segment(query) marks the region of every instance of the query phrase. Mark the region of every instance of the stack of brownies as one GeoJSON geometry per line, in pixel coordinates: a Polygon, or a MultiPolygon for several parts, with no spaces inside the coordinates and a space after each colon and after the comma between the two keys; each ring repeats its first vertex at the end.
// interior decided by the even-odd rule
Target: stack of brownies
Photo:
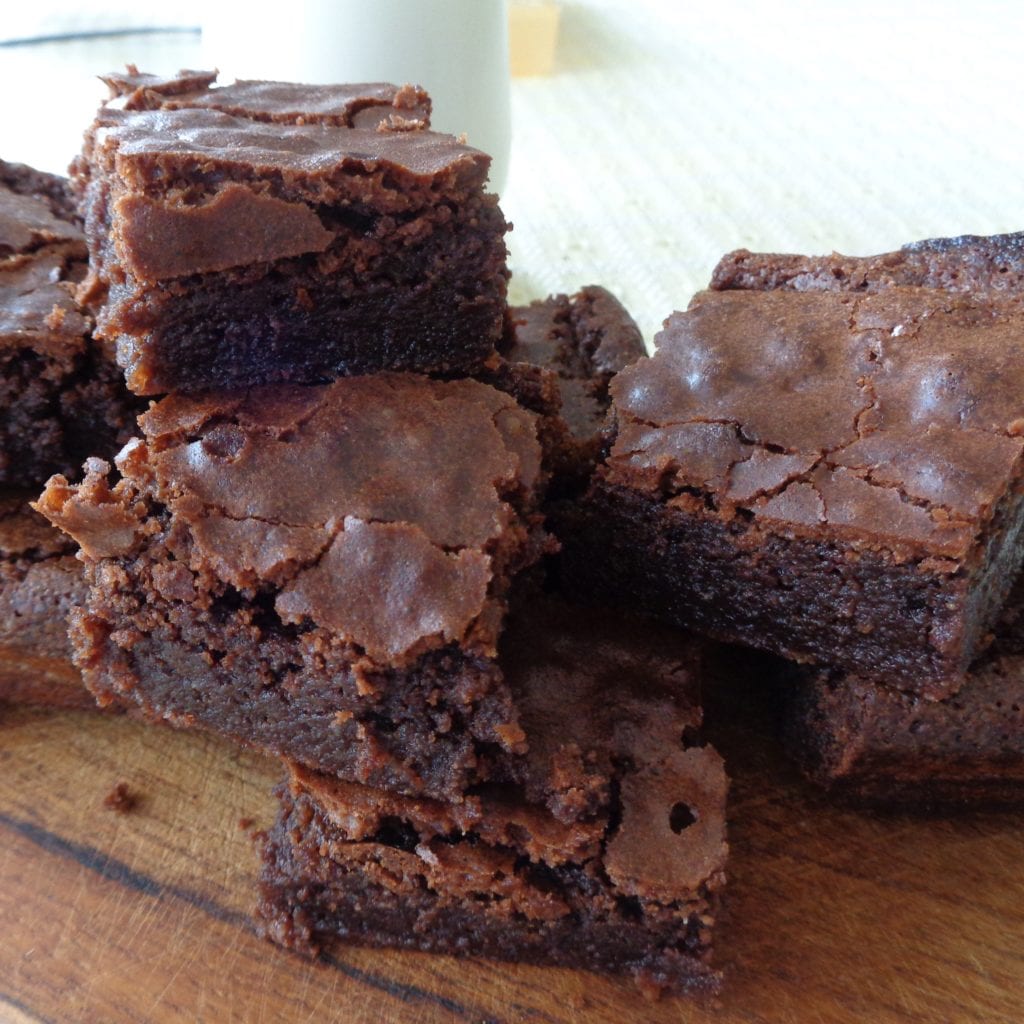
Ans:
{"type": "Polygon", "coordinates": [[[565,503],[559,514],[565,581],[581,595],[626,604],[677,625],[778,655],[792,663],[783,670],[787,740],[811,777],[857,797],[883,801],[1019,801],[1024,793],[1024,643],[1019,582],[1024,540],[1024,235],[934,240],[871,258],[775,256],[738,251],[721,260],[709,289],[667,320],[654,355],[621,372],[611,386],[617,438],[581,502],[565,503]]]}
{"type": "Polygon", "coordinates": [[[201,71],[161,79],[130,70],[107,78],[112,95],[89,130],[71,182],[0,164],[0,483],[24,487],[0,502],[0,696],[76,703],[83,682],[101,705],[180,726],[204,728],[284,759],[280,817],[264,843],[259,919],[269,937],[307,951],[338,939],[631,973],[648,990],[714,989],[710,939],[724,881],[726,781],[720,757],[702,738],[699,634],[781,655],[789,742],[814,779],[872,799],[1018,800],[1024,791],[1024,313],[1022,237],[932,241],[868,259],[730,254],[686,312],[672,314],[648,359],[633,322],[610,294],[597,287],[509,311],[503,214],[485,187],[488,157],[429,128],[430,98],[412,86],[217,85],[201,71]],[[24,504],[53,473],[36,505],[51,527],[24,504]],[[74,668],[61,623],[68,609],[74,668]]]}
{"type": "Polygon", "coordinates": [[[698,647],[677,632],[574,609],[549,591],[542,560],[555,549],[542,509],[580,491],[598,454],[611,374],[643,352],[635,326],[609,293],[595,287],[509,313],[503,216],[485,186],[488,157],[429,127],[429,100],[421,90],[382,85],[321,87],[245,82],[219,88],[202,72],[159,79],[130,70],[107,79],[112,91],[73,170],[73,189],[85,220],[90,272],[78,291],[134,394],[154,398],[110,466],[111,448],[95,447],[80,484],[54,475],[34,507],[77,544],[88,591],[69,614],[75,662],[99,703],[177,725],[203,727],[285,759],[282,812],[265,845],[260,915],[269,936],[311,950],[332,937],[629,973],[651,989],[714,988],[710,938],[723,879],[725,778],[720,757],[701,738],[698,647]]]}

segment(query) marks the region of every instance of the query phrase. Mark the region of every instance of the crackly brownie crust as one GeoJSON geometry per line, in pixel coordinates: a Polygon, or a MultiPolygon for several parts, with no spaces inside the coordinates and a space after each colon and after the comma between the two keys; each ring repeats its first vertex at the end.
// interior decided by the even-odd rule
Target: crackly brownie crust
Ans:
{"type": "Polygon", "coordinates": [[[509,661],[527,660],[533,671],[517,674],[517,696],[525,708],[523,718],[538,790],[555,788],[565,763],[574,761],[605,777],[604,798],[591,814],[560,821],[518,786],[483,787],[476,804],[455,806],[394,796],[294,769],[279,791],[283,808],[264,850],[259,916],[270,938],[307,951],[333,939],[626,973],[653,989],[715,988],[718,979],[710,964],[711,934],[723,881],[725,778],[720,757],[701,741],[690,649],[678,636],[674,659],[666,635],[652,639],[650,626],[634,637],[629,622],[575,611],[548,599],[527,611],[503,645],[509,661]]]}
{"type": "Polygon", "coordinates": [[[836,253],[820,257],[785,254],[763,254],[740,249],[724,256],[713,272],[711,289],[875,292],[895,287],[937,288],[952,293],[1002,292],[1010,295],[1019,294],[1024,283],[1024,232],[990,236],[963,236],[922,240],[907,245],[895,252],[865,257],[851,257],[836,253]]]}
{"type": "Polygon", "coordinates": [[[74,555],[74,543],[28,507],[31,494],[6,490],[0,494],[0,701],[59,707],[95,707],[95,702],[82,683],[81,673],[73,666],[66,617],[70,608],[85,601],[86,588],[81,566],[74,555]]]}
{"type": "Polygon", "coordinates": [[[510,695],[493,658],[511,580],[547,550],[535,509],[542,480],[536,418],[495,389],[471,380],[444,382],[408,375],[381,374],[317,387],[275,387],[164,399],[139,420],[144,434],[118,455],[119,480],[110,487],[105,464],[94,462],[84,484],[76,488],[53,478],[37,507],[80,543],[91,588],[87,608],[73,620],[76,656],[88,685],[102,703],[124,695],[153,717],[205,727],[332,773],[407,792],[459,797],[487,752],[519,749],[521,737],[510,695]]]}
{"type": "Polygon", "coordinates": [[[605,428],[610,403],[609,386],[614,374],[645,354],[643,339],[633,319],[615,296],[602,287],[590,285],[571,296],[561,294],[508,310],[505,335],[499,348],[500,355],[522,376],[537,367],[554,377],[553,385],[558,394],[560,435],[547,446],[554,454],[553,498],[579,490],[587,481],[606,443],[605,428]]]}
{"type": "Polygon", "coordinates": [[[140,72],[135,65],[128,65],[125,72],[111,72],[101,76],[111,92],[97,119],[86,134],[82,156],[73,164],[73,188],[82,196],[96,140],[96,131],[119,112],[196,109],[211,110],[255,121],[284,124],[320,124],[337,127],[383,128],[390,130],[410,130],[430,127],[431,100],[424,90],[412,85],[398,86],[388,83],[326,84],[317,85],[241,79],[227,85],[216,85],[217,72],[182,70],[175,75],[161,76],[140,72]]]}
{"type": "Polygon", "coordinates": [[[81,293],[96,310],[99,336],[115,341],[129,387],[139,395],[284,381],[310,383],[386,369],[428,372],[467,372],[483,364],[500,338],[507,280],[504,219],[494,197],[483,192],[490,158],[452,138],[423,128],[429,103],[419,91],[369,85],[367,96],[352,95],[354,87],[337,87],[336,118],[316,111],[333,107],[311,93],[311,115],[295,111],[298,87],[278,83],[240,83],[167,99],[152,89],[140,88],[154,102],[104,107],[87,141],[79,172],[93,277],[81,293]],[[278,94],[291,90],[291,104],[278,94]]]}
{"type": "Polygon", "coordinates": [[[68,179],[19,163],[0,160],[0,254],[26,250],[24,243],[12,243],[11,234],[12,229],[24,231],[25,214],[36,233],[36,243],[69,242],[82,243],[81,224],[68,179]],[[36,205],[40,203],[50,211],[49,219],[36,205]],[[14,196],[24,197],[24,204],[13,200],[14,196]]]}
{"type": "Polygon", "coordinates": [[[618,584],[625,599],[721,637],[791,657],[892,676],[894,684],[935,698],[949,694],[981,647],[1022,555],[1022,489],[1021,312],[1012,300],[954,295],[936,288],[896,286],[867,294],[796,290],[705,292],[667,321],[656,355],[622,372],[612,385],[618,436],[587,501],[591,514],[569,508],[564,535],[593,536],[566,562],[582,572],[581,587],[602,586],[599,558],[612,568],[602,589],[618,584]]]}
{"type": "Polygon", "coordinates": [[[791,669],[785,690],[784,729],[788,749],[809,777],[838,794],[874,804],[1003,804],[1024,802],[1024,581],[1018,579],[997,627],[992,645],[966,675],[958,692],[940,702],[928,702],[892,689],[884,677],[865,677],[835,672],[791,669]]]}
{"type": "Polygon", "coordinates": [[[64,179],[0,160],[0,483],[39,487],[52,472],[74,473],[90,454],[111,454],[133,428],[137,401],[128,395],[112,356],[90,339],[91,323],[75,303],[71,293],[85,272],[85,243],[64,179]]]}

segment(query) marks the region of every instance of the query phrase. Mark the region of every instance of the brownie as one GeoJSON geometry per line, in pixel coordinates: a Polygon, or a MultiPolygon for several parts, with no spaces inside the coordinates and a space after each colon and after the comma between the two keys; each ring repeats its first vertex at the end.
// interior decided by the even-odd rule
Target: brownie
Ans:
{"type": "Polygon", "coordinates": [[[841,795],[877,804],[931,805],[963,802],[974,805],[1024,803],[1024,579],[1018,578],[998,625],[992,645],[971,668],[957,694],[935,703],[893,689],[884,678],[796,668],[784,691],[784,732],[789,750],[811,779],[841,795]]]}
{"type": "Polygon", "coordinates": [[[629,974],[650,990],[713,989],[719,980],[710,963],[712,930],[724,881],[726,781],[720,756],[702,741],[692,642],[618,617],[582,612],[545,599],[514,616],[502,642],[530,750],[532,781],[538,793],[561,787],[567,766],[572,777],[582,765],[602,781],[602,797],[589,812],[568,822],[533,800],[529,787],[489,785],[479,789],[479,803],[455,805],[397,796],[293,768],[280,791],[281,813],[264,847],[259,916],[266,933],[280,943],[309,951],[338,940],[629,974]]]}
{"type": "MultiPolygon", "coordinates": [[[[623,371],[611,384],[617,432],[613,448],[581,506],[566,509],[559,528],[566,546],[565,573],[581,593],[617,594],[619,599],[721,639],[891,680],[891,685],[935,699],[950,695],[983,645],[1022,557],[1022,451],[1024,447],[1024,314],[1014,298],[989,289],[960,293],[924,282],[866,290],[708,290],[667,320],[654,356],[623,371]]],[[[946,262],[962,250],[930,243],[946,262]]]]}
{"type": "Polygon", "coordinates": [[[312,383],[383,370],[466,373],[482,365],[501,338],[507,279],[504,219],[494,196],[484,192],[490,157],[426,126],[430,102],[420,90],[381,85],[313,87],[244,81],[218,89],[203,86],[200,73],[182,73],[187,89],[135,75],[108,78],[116,97],[99,114],[77,167],[93,275],[81,294],[97,311],[97,333],[115,344],[130,390],[145,395],[280,382],[312,383]]]}
{"type": "Polygon", "coordinates": [[[69,608],[84,601],[86,589],[81,566],[74,554],[75,544],[28,507],[29,493],[6,490],[0,494],[0,702],[28,703],[56,707],[95,707],[95,702],[83,685],[80,672],[73,666],[66,619],[69,608]]]}
{"type": "Polygon", "coordinates": [[[520,378],[528,378],[534,367],[553,376],[559,410],[559,436],[547,445],[554,455],[555,493],[576,491],[586,482],[602,452],[607,415],[610,404],[609,385],[614,374],[645,354],[643,339],[633,319],[615,296],[602,287],[591,285],[570,296],[560,294],[522,306],[509,308],[505,336],[498,351],[520,378]]]}
{"type": "Polygon", "coordinates": [[[74,303],[72,291],[85,272],[86,247],[65,179],[0,160],[0,485],[40,486],[52,472],[72,473],[89,454],[112,453],[134,425],[135,400],[127,393],[111,354],[90,338],[91,322],[74,303]]]}
{"type": "Polygon", "coordinates": [[[81,223],[68,178],[41,171],[24,164],[0,160],[0,194],[2,201],[0,208],[0,255],[8,255],[55,242],[83,242],[80,229],[81,223]]]}
{"type": "Polygon", "coordinates": [[[87,607],[71,616],[76,659],[100,704],[127,697],[152,718],[204,727],[330,773],[383,787],[456,799],[484,770],[488,756],[521,749],[521,730],[495,654],[511,581],[540,558],[550,544],[536,511],[543,482],[536,418],[508,396],[476,380],[440,381],[409,374],[378,374],[314,386],[277,386],[165,398],[139,419],[143,434],[117,456],[118,477],[111,483],[108,464],[93,459],[81,486],[53,477],[36,507],[79,542],[90,589],[87,607]]]}
{"type": "Polygon", "coordinates": [[[1024,284],[1024,232],[990,236],[969,235],[912,242],[895,252],[865,257],[852,257],[834,253],[828,256],[815,257],[787,254],[762,254],[740,249],[724,256],[713,272],[711,287],[716,290],[745,290],[848,291],[873,292],[895,287],[921,287],[968,295],[983,292],[1005,293],[1010,296],[1019,295],[1024,284]]]}
{"type": "Polygon", "coordinates": [[[388,83],[321,85],[241,80],[226,86],[216,86],[217,71],[183,70],[172,76],[148,75],[129,63],[125,72],[111,72],[100,77],[111,92],[95,122],[86,131],[83,151],[73,162],[71,188],[81,202],[87,189],[97,130],[119,111],[149,111],[165,109],[203,108],[270,123],[320,123],[344,127],[429,127],[431,107],[429,95],[414,86],[397,87],[388,83]]]}
{"type": "Polygon", "coordinates": [[[136,66],[128,65],[125,72],[112,72],[102,76],[112,95],[105,107],[109,110],[142,110],[204,108],[271,123],[317,123],[343,127],[378,127],[382,125],[399,130],[430,127],[431,99],[422,89],[409,85],[397,87],[389,83],[328,84],[315,85],[269,81],[239,80],[230,85],[216,86],[217,72],[184,70],[173,76],[161,76],[140,72],[136,66]]]}

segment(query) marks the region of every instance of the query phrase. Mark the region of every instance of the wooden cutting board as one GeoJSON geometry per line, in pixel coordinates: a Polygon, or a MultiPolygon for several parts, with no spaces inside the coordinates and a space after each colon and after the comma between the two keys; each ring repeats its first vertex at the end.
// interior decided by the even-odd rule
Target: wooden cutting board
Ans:
{"type": "Polygon", "coordinates": [[[6,1022],[418,1022],[431,1021],[632,1022],[1019,1022],[1024,1019],[1024,815],[982,815],[952,820],[881,817],[834,808],[799,781],[768,742],[741,733],[722,741],[735,779],[730,811],[732,853],[728,910],[717,937],[727,986],[715,1005],[674,998],[646,1004],[630,983],[566,971],[347,947],[319,963],[301,959],[257,939],[249,919],[257,861],[252,831],[269,825],[275,809],[269,791],[279,774],[275,764],[207,737],[89,713],[0,709],[0,1019],[6,1022]],[[139,802],[126,815],[104,808],[104,797],[122,780],[139,802]]]}

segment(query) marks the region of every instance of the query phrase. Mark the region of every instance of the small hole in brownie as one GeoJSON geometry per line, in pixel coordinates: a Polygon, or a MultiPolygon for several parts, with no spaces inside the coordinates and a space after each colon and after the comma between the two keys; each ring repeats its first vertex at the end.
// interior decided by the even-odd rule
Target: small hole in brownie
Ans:
{"type": "Polygon", "coordinates": [[[522,873],[529,884],[544,892],[557,892],[561,890],[562,884],[559,874],[556,870],[543,863],[530,863],[522,873]]]}
{"type": "Polygon", "coordinates": [[[674,833],[679,834],[685,829],[694,824],[698,819],[696,812],[683,802],[678,802],[672,807],[669,817],[669,823],[671,828],[674,833]]]}
{"type": "Polygon", "coordinates": [[[633,922],[640,922],[643,918],[643,912],[639,899],[635,896],[620,896],[616,898],[616,906],[621,916],[626,920],[633,922]]]}
{"type": "Polygon", "coordinates": [[[385,817],[381,822],[380,826],[374,838],[376,842],[410,852],[414,851],[419,842],[419,836],[415,829],[407,822],[397,817],[385,817]]]}
{"type": "Polygon", "coordinates": [[[684,750],[705,746],[706,742],[702,736],[700,731],[696,726],[688,725],[683,729],[680,737],[682,746],[684,750]]]}
{"type": "Polygon", "coordinates": [[[390,720],[383,715],[375,713],[369,713],[364,718],[365,723],[371,726],[374,731],[381,735],[389,735],[394,733],[397,727],[395,722],[390,720]]]}

